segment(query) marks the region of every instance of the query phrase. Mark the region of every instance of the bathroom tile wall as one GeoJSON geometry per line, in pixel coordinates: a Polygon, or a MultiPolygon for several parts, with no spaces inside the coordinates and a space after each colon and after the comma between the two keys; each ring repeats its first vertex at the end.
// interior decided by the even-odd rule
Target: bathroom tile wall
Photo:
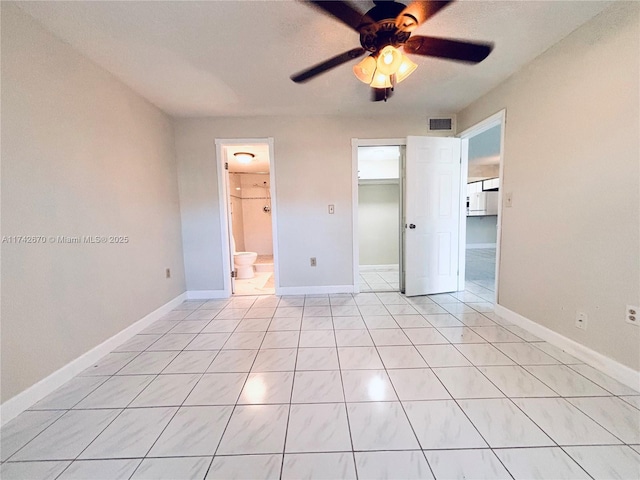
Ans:
{"type": "Polygon", "coordinates": [[[244,241],[245,251],[257,252],[260,255],[273,255],[273,245],[272,232],[271,213],[263,210],[266,205],[271,206],[271,202],[265,197],[269,197],[269,191],[262,186],[266,182],[266,186],[270,185],[269,175],[258,174],[252,175],[247,174],[240,175],[242,200],[242,213],[244,221],[244,241]]]}

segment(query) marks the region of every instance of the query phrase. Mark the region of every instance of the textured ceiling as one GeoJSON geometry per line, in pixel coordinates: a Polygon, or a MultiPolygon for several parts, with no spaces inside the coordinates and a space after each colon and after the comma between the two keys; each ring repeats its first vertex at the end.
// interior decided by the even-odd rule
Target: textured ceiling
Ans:
{"type": "MultiPolygon", "coordinates": [[[[66,41],[166,112],[176,116],[219,116],[308,114],[451,113],[459,111],[601,11],[611,2],[579,1],[458,1],[428,20],[414,33],[495,42],[495,50],[483,63],[473,66],[443,60],[412,56],[419,66],[414,74],[397,87],[395,96],[386,103],[369,103],[369,89],[354,77],[349,63],[305,84],[295,84],[288,79],[290,75],[334,55],[360,45],[357,33],[301,3],[286,1],[78,1],[18,2],[19,6],[56,35],[66,41]]],[[[364,11],[371,5],[367,2],[355,2],[364,11]]]]}

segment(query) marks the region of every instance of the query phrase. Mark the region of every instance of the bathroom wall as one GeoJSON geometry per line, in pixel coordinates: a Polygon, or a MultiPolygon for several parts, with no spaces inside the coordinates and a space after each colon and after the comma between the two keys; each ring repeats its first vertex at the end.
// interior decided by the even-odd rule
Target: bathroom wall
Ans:
{"type": "Polygon", "coordinates": [[[263,207],[272,203],[264,197],[268,197],[268,190],[263,187],[263,182],[267,182],[266,186],[269,187],[269,175],[259,174],[246,174],[240,175],[242,186],[242,213],[244,220],[244,239],[245,251],[257,252],[260,255],[273,255],[272,221],[270,212],[264,212],[263,207]]]}
{"type": "Polygon", "coordinates": [[[229,176],[229,192],[231,208],[231,216],[233,237],[236,243],[236,251],[246,251],[244,237],[244,219],[242,201],[241,175],[230,173],[229,176]]]}

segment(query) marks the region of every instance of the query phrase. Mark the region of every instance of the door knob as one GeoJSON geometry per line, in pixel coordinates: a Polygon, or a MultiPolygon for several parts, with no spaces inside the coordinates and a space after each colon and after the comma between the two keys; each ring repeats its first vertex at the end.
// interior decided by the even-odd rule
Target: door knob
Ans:
{"type": "Polygon", "coordinates": [[[410,225],[409,223],[409,228],[411,229],[415,229],[416,227],[416,225],[411,223],[410,225]]]}

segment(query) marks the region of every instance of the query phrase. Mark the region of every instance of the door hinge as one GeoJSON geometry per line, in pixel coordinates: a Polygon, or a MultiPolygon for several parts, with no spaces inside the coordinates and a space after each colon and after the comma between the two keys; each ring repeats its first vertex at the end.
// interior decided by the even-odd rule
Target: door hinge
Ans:
{"type": "Polygon", "coordinates": [[[225,170],[226,170],[230,169],[228,168],[229,166],[228,162],[225,162],[225,170]]]}
{"type": "Polygon", "coordinates": [[[236,272],[237,271],[233,270],[231,272],[231,278],[236,278],[236,272]]]}

